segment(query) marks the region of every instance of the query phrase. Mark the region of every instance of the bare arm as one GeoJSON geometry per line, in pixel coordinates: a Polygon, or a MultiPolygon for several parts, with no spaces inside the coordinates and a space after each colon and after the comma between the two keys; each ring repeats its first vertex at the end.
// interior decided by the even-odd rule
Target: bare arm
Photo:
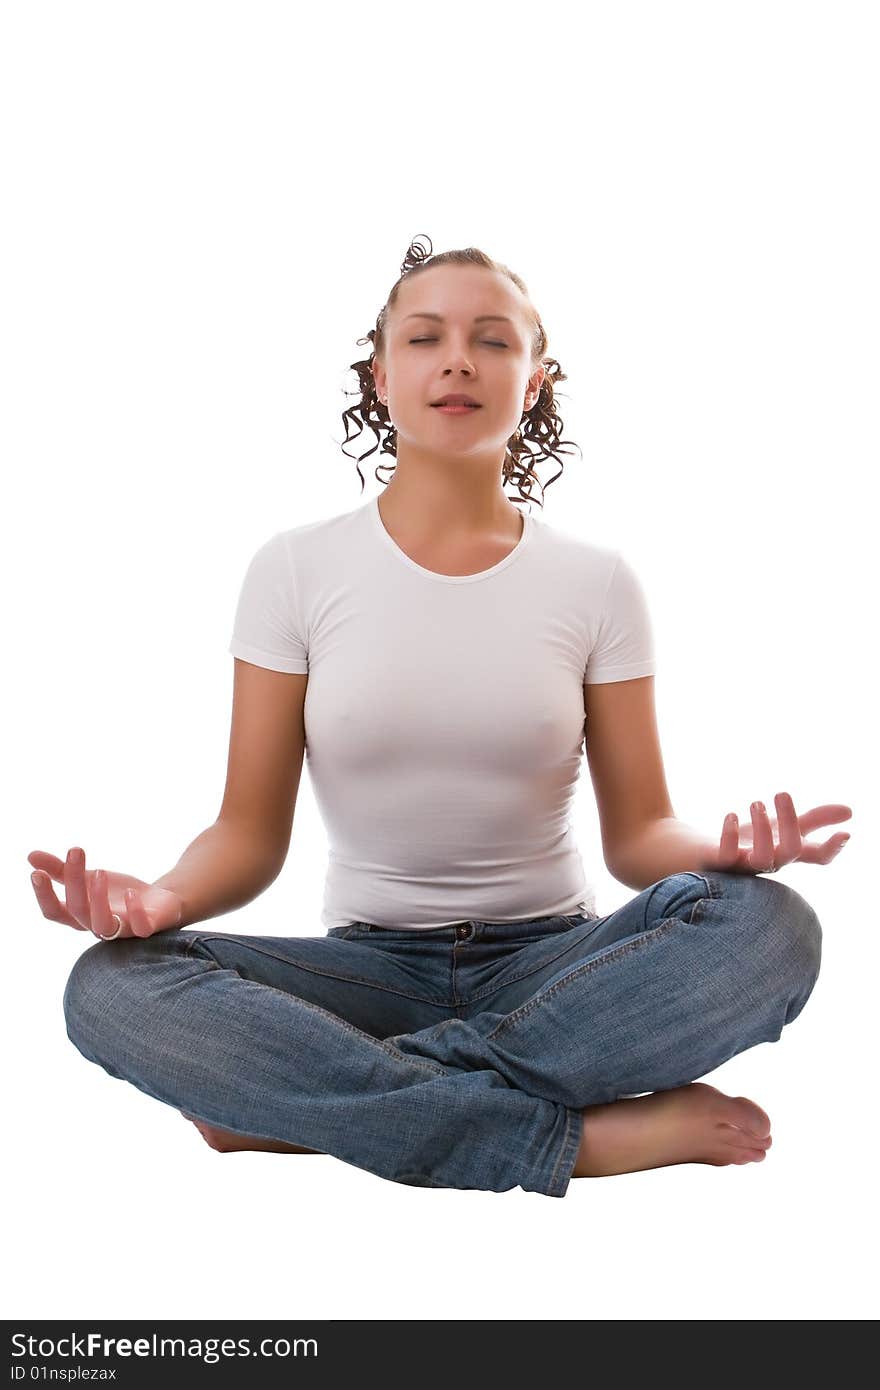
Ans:
{"type": "Polygon", "coordinates": [[[184,911],[178,926],[183,927],[233,911],[258,897],[279,875],[284,859],[269,851],[266,843],[249,827],[221,819],[202,832],[185,851],[174,868],[154,882],[152,886],[174,890],[183,901],[184,911]]]}
{"type": "Polygon", "coordinates": [[[614,877],[630,888],[641,891],[669,875],[686,871],[701,872],[707,855],[714,851],[714,843],[710,838],[674,817],[663,817],[650,822],[637,832],[632,841],[618,849],[614,877]]]}
{"type": "Polygon", "coordinates": [[[279,874],[287,856],[305,749],[304,706],[308,675],[280,673],[236,658],[234,664],[234,689],[226,784],[218,820],[191,843],[175,867],[152,885],[174,890],[185,903],[180,927],[227,913],[257,898],[279,874]]]}
{"type": "Polygon", "coordinates": [[[218,820],[195,839],[172,870],[151,884],[127,874],[99,869],[86,870],[83,848],[72,846],[66,860],[36,849],[29,854],[34,892],[44,917],[113,941],[119,936],[141,938],[227,913],[253,900],[276,879],[286,858],[305,749],[304,706],[308,674],[280,673],[236,658],[232,722],[226,785],[218,820]],[[65,903],[59,901],[51,881],[64,884],[65,903]]]}

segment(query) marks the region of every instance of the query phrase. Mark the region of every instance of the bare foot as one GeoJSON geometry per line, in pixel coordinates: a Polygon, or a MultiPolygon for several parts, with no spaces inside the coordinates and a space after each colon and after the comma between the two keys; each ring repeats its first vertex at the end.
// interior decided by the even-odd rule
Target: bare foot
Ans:
{"type": "Polygon", "coordinates": [[[583,1113],[582,1137],[572,1177],[600,1177],[684,1163],[703,1163],[718,1166],[762,1161],[771,1143],[769,1118],[759,1106],[744,1097],[730,1097],[707,1083],[695,1082],[678,1088],[584,1108],[583,1113]]]}
{"type": "Polygon", "coordinates": [[[322,1152],[271,1139],[255,1136],[249,1136],[210,1125],[205,1121],[181,1112],[185,1118],[193,1123],[211,1148],[219,1152],[228,1152],[245,1150],[305,1154],[322,1152]]]}

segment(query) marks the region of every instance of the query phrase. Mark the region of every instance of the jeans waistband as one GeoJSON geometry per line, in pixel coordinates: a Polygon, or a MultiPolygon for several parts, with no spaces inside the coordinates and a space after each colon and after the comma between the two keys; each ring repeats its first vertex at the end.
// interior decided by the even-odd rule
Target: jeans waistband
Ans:
{"type": "Polygon", "coordinates": [[[532,919],[504,922],[471,919],[436,927],[410,928],[391,928],[363,922],[355,922],[349,931],[360,931],[387,937],[410,938],[424,937],[436,940],[458,941],[479,939],[488,940],[499,940],[515,938],[519,936],[536,936],[569,930],[573,925],[590,920],[590,915],[578,911],[568,914],[558,914],[532,919]]]}

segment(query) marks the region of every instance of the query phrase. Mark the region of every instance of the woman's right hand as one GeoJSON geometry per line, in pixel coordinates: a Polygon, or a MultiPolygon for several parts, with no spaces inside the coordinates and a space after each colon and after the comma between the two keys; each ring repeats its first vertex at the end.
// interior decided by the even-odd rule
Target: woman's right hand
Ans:
{"type": "Polygon", "coordinates": [[[45,918],[74,927],[78,930],[90,930],[99,938],[113,937],[117,926],[114,913],[121,924],[117,940],[132,936],[146,938],[160,931],[178,926],[183,916],[183,901],[175,892],[152,885],[134,877],[104,870],[86,870],[84,850],[72,847],[65,862],[48,852],[32,851],[27,858],[35,871],[31,877],[36,897],[45,918]],[[53,889],[52,880],[64,885],[65,903],[61,902],[53,889]]]}

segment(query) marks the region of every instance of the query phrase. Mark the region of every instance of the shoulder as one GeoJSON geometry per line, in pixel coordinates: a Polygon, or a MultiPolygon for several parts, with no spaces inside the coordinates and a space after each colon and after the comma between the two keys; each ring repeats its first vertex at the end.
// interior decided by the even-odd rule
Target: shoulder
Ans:
{"type": "Polygon", "coordinates": [[[273,534],[267,544],[292,559],[303,560],[327,561],[328,557],[356,546],[366,527],[368,519],[364,504],[348,511],[282,529],[273,534]]]}
{"type": "Polygon", "coordinates": [[[576,581],[582,592],[585,585],[591,592],[606,593],[614,572],[623,556],[619,548],[577,534],[565,525],[533,516],[536,544],[554,570],[576,581]]]}

